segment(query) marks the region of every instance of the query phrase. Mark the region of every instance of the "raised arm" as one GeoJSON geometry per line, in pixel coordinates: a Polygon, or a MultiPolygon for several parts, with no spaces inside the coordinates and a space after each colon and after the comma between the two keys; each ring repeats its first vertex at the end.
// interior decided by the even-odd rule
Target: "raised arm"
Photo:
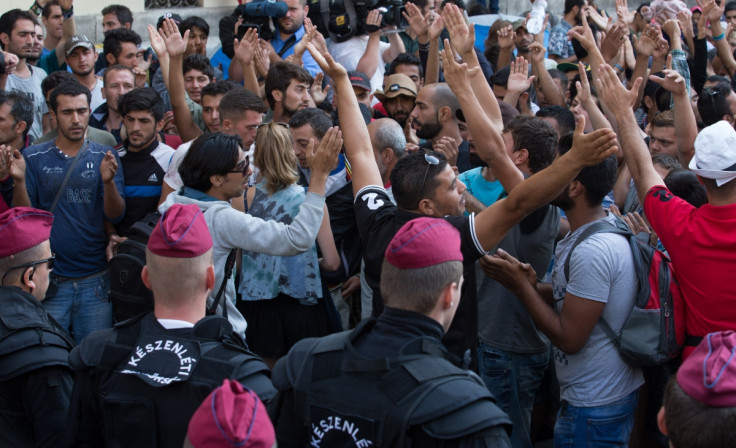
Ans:
{"type": "Polygon", "coordinates": [[[667,68],[664,72],[665,76],[662,78],[652,75],[650,79],[658,84],[668,91],[672,93],[675,125],[675,133],[677,144],[677,150],[679,162],[684,168],[688,165],[695,152],[694,143],[698,133],[697,123],[690,102],[689,95],[684,77],[678,72],[672,69],[672,55],[667,58],[667,68]]]}
{"type": "Polygon", "coordinates": [[[523,176],[506,153],[505,144],[500,131],[496,129],[483,111],[473,92],[469,79],[473,77],[484,77],[479,67],[468,69],[466,64],[459,65],[452,56],[448,56],[449,42],[445,41],[447,50],[441,51],[441,56],[445,69],[445,77],[448,84],[457,97],[466,119],[469,131],[473,138],[479,157],[487,163],[506,191],[510,191],[523,181],[523,176]]]}
{"type": "Polygon", "coordinates": [[[382,18],[380,12],[376,9],[369,11],[366,21],[366,26],[375,26],[376,30],[369,33],[367,45],[364,53],[357,65],[356,70],[363,72],[370,78],[374,75],[378,67],[378,65],[382,63],[382,56],[380,53],[380,26],[382,18]]]}
{"type": "MultiPolygon", "coordinates": [[[[174,116],[174,120],[181,137],[183,141],[190,141],[202,135],[202,131],[193,121],[190,110],[186,101],[186,93],[184,85],[183,64],[184,54],[187,46],[189,29],[182,38],[175,21],[169,19],[165,19],[162,25],[162,29],[163,37],[170,62],[168,80],[168,85],[170,99],[174,116]]],[[[158,34],[156,31],[149,28],[149,34],[153,32],[158,34]]],[[[156,39],[156,35],[152,34],[152,42],[156,39]]]]}
{"type": "Polygon", "coordinates": [[[736,64],[726,35],[720,21],[724,11],[725,6],[725,2],[721,2],[720,5],[713,0],[705,0],[701,2],[697,1],[703,10],[703,15],[707,16],[710,23],[713,36],[713,44],[716,48],[720,59],[724,67],[728,71],[729,77],[733,77],[736,72],[736,64]]]}
{"type": "Polygon", "coordinates": [[[616,134],[609,129],[602,129],[583,135],[585,121],[582,117],[577,124],[574,135],[572,149],[562,156],[556,158],[550,166],[525,180],[510,192],[507,198],[498,201],[476,216],[475,221],[476,234],[482,247],[488,250],[494,247],[514,225],[530,213],[553,200],[575,177],[582,168],[598,164],[616,151],[616,134]]]}
{"type": "Polygon", "coordinates": [[[367,185],[383,185],[378,167],[375,160],[370,137],[345,68],[334,60],[328,52],[320,53],[311,42],[306,47],[320,67],[333,81],[338,100],[337,107],[341,128],[345,130],[344,143],[346,154],[353,169],[352,181],[354,194],[367,185]]]}
{"type": "MultiPolygon", "coordinates": [[[[63,19],[62,28],[62,38],[56,48],[56,55],[59,66],[61,66],[66,60],[66,56],[65,47],[67,40],[77,34],[76,23],[73,15],[63,19]]],[[[73,11],[73,0],[60,0],[60,6],[63,13],[67,11],[73,11]]]]}
{"type": "Polygon", "coordinates": [[[566,107],[565,99],[563,93],[558,87],[544,65],[544,59],[545,49],[542,44],[535,42],[530,47],[531,60],[533,72],[536,76],[538,87],[543,92],[548,104],[566,107]]]}
{"type": "Polygon", "coordinates": [[[599,68],[598,84],[599,97],[614,115],[618,125],[618,137],[624,153],[624,158],[636,186],[640,201],[642,205],[647,192],[655,185],[663,185],[663,180],[654,168],[649,150],[641,137],[631,105],[636,98],[636,92],[643,79],[639,78],[634,81],[631,90],[627,90],[621,83],[609,65],[604,65],[599,68]]]}

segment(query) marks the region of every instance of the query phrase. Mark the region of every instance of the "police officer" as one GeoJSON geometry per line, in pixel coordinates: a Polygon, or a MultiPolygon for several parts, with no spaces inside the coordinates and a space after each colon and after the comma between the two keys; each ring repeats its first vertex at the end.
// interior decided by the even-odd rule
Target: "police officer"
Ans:
{"type": "Polygon", "coordinates": [[[380,284],[386,307],[377,319],[364,320],[354,331],[299,342],[274,367],[272,378],[279,392],[279,408],[274,411],[278,447],[397,446],[438,447],[448,446],[471,447],[509,447],[510,419],[494,404],[494,400],[477,375],[455,366],[461,361],[442,347],[441,338],[451,323],[460,299],[463,271],[459,232],[444,220],[423,217],[408,222],[400,229],[386,249],[380,284]]]}
{"type": "Polygon", "coordinates": [[[266,403],[276,394],[268,375],[268,368],[262,360],[247,350],[242,339],[233,333],[231,324],[225,319],[217,316],[205,317],[205,305],[209,291],[213,288],[215,275],[212,263],[213,243],[202,213],[196,205],[175,204],[168,209],[151,233],[146,252],[147,264],[142,272],[143,283],[154,292],[154,312],[125,321],[108,330],[101,330],[90,335],[71,353],[70,362],[76,373],[70,413],[72,446],[105,446],[182,447],[189,420],[204,398],[226,378],[235,380],[252,390],[266,403]]]}
{"type": "Polygon", "coordinates": [[[0,214],[0,308],[0,409],[0,446],[57,446],[66,429],[66,418],[73,382],[73,375],[68,362],[69,353],[74,344],[68,335],[45,310],[42,304],[49,284],[49,274],[54,260],[49,241],[53,218],[51,213],[27,207],[15,207],[0,214]]]}

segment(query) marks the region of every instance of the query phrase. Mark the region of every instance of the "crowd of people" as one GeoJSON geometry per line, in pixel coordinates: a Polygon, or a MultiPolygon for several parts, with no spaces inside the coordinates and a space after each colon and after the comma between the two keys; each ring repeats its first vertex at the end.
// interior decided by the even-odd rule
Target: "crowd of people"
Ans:
{"type": "Polygon", "coordinates": [[[623,0],[608,12],[586,0],[565,0],[563,16],[548,15],[535,35],[531,13],[513,21],[498,19],[482,39],[467,15],[489,13],[485,5],[453,0],[412,0],[403,4],[404,28],[388,24],[379,10],[367,12],[360,34],[332,40],[305,0],[287,0],[267,41],[255,27],[244,27],[240,7],[217,23],[222,47],[208,59],[209,22],[168,12],[147,28],[149,48],[132,28],[133,14],[126,6],[110,5],[102,9],[103,43],[77,33],[72,0],[36,0],[29,10],[9,9],[0,22],[0,446],[135,446],[148,447],[303,446],[532,447],[550,440],[555,447],[663,446],[697,448],[729,446],[736,437],[736,286],[727,279],[736,257],[736,81],[736,2],[657,0],[632,8],[623,0]],[[630,234],[669,256],[683,304],[673,310],[684,324],[681,354],[664,365],[641,367],[622,356],[618,341],[642,286],[630,234]],[[139,276],[154,298],[137,317],[117,320],[115,294],[129,275],[139,276]],[[111,274],[111,261],[133,258],[121,248],[137,246],[145,261],[142,270],[111,274]],[[150,235],[141,243],[133,236],[147,221],[150,235]]]}

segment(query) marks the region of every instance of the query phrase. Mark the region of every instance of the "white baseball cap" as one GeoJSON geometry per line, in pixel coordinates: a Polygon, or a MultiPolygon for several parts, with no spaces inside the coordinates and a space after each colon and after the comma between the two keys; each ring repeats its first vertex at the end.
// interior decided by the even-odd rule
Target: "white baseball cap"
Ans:
{"type": "Polygon", "coordinates": [[[720,121],[703,129],[698,135],[694,143],[695,153],[689,164],[689,169],[699,176],[716,180],[717,185],[721,186],[736,178],[736,131],[728,121],[720,121]]]}

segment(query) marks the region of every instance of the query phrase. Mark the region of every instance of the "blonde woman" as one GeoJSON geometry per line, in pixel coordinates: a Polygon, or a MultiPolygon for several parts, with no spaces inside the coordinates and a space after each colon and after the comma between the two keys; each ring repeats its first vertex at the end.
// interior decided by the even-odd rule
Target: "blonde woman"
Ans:
{"type": "MultiPolygon", "coordinates": [[[[302,338],[323,336],[329,332],[328,322],[324,304],[320,270],[333,271],[339,268],[340,262],[330,226],[329,216],[325,206],[325,214],[316,240],[323,257],[318,258],[316,245],[303,254],[287,257],[272,256],[243,250],[240,290],[242,298],[238,306],[249,323],[246,333],[246,340],[251,350],[260,355],[271,366],[302,338]]],[[[248,189],[246,197],[247,213],[265,220],[273,220],[287,224],[291,223],[305,197],[305,189],[296,184],[298,178],[297,159],[294,153],[291,135],[287,124],[273,122],[259,126],[255,143],[254,164],[261,170],[262,180],[252,188],[248,189]]],[[[331,148],[342,145],[341,133],[335,126],[327,132],[320,145],[331,148]]],[[[310,144],[310,152],[314,144],[313,140],[310,144]]]]}

